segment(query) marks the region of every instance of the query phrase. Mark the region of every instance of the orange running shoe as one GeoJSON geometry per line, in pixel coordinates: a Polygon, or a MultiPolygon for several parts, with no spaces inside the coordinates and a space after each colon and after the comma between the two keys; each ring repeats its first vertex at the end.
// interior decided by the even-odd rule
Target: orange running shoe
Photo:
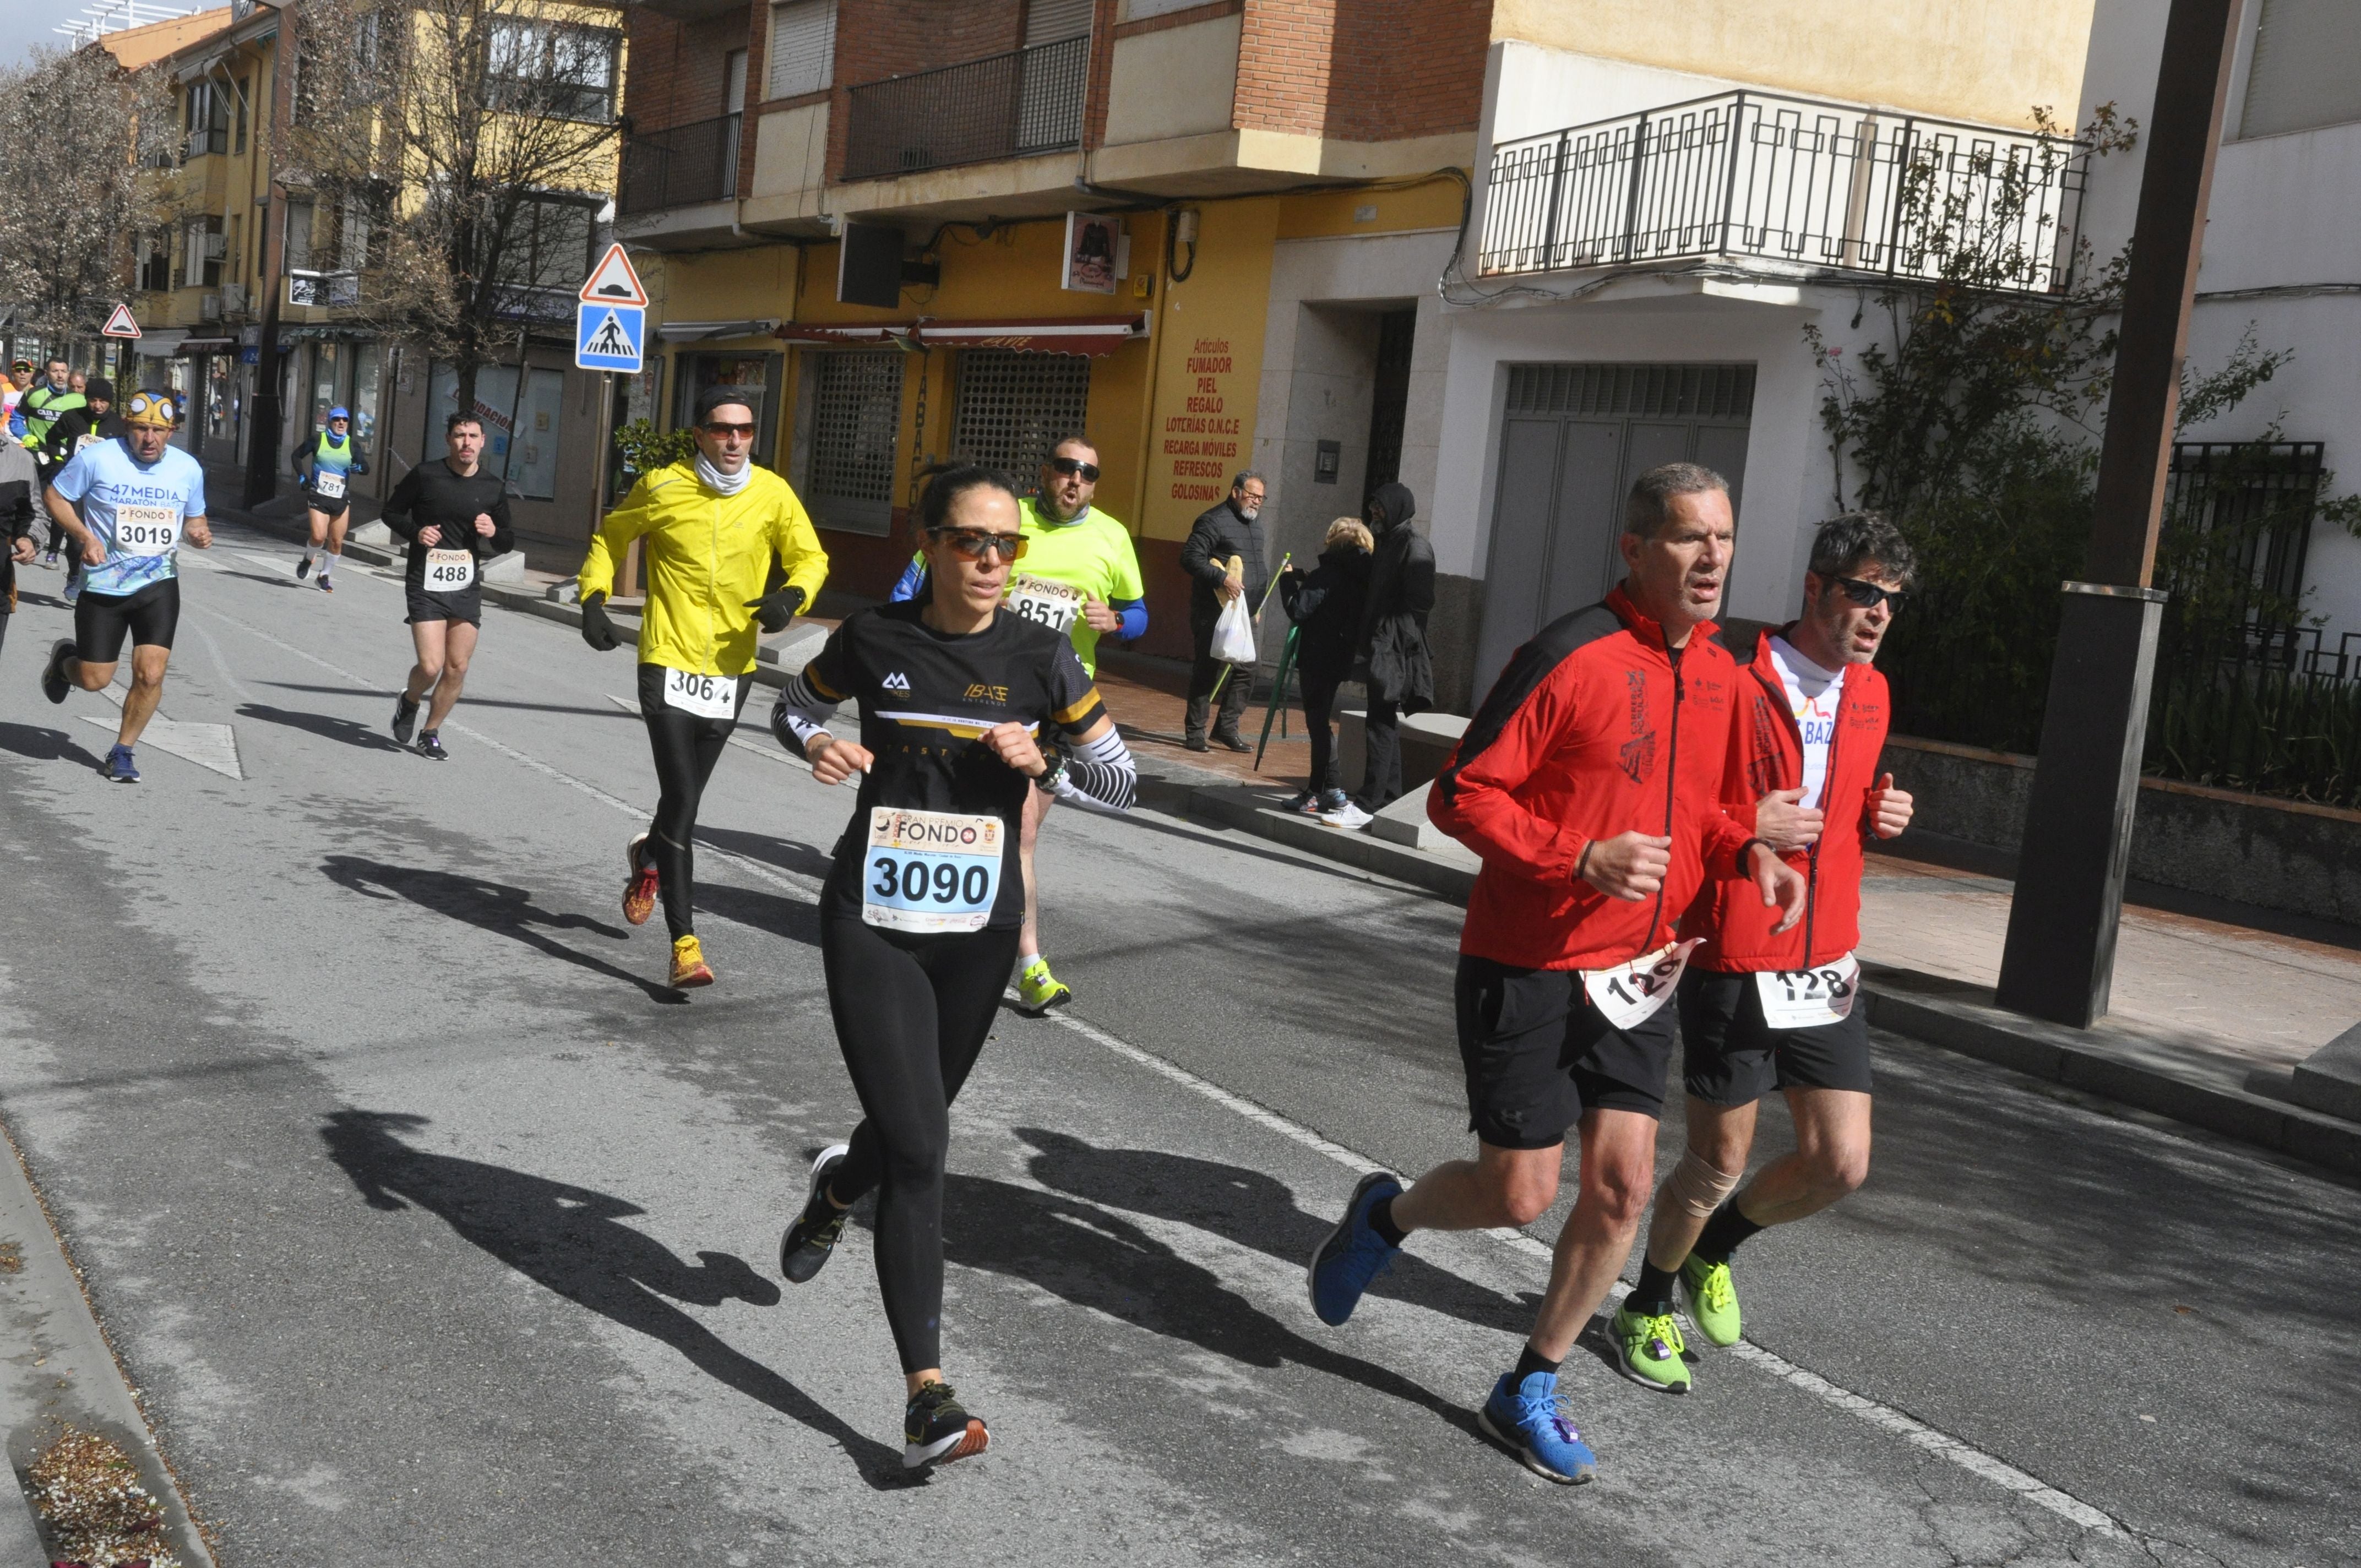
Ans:
{"type": "Polygon", "coordinates": [[[714,982],[715,975],[704,960],[698,940],[694,935],[685,935],[674,939],[670,981],[673,988],[682,990],[702,987],[714,982]]]}
{"type": "Polygon", "coordinates": [[[634,926],[643,925],[650,917],[657,901],[659,883],[659,870],[646,855],[644,847],[647,835],[642,834],[631,839],[626,848],[630,876],[620,903],[626,921],[634,926]]]}

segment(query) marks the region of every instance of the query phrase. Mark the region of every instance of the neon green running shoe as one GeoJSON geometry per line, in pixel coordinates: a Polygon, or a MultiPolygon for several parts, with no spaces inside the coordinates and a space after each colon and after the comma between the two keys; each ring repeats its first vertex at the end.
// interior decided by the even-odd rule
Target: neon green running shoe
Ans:
{"type": "Polygon", "coordinates": [[[1690,1320],[1707,1342],[1721,1349],[1736,1344],[1741,1336],[1741,1315],[1728,1262],[1708,1263],[1693,1255],[1683,1264],[1679,1276],[1681,1293],[1690,1320]]]}
{"type": "Polygon", "coordinates": [[[1038,1015],[1071,1002],[1073,998],[1071,990],[1056,980],[1044,959],[1037,958],[1020,975],[1018,988],[1021,1005],[1038,1015]]]}
{"type": "Polygon", "coordinates": [[[1611,1324],[1622,1374],[1645,1387],[1674,1394],[1686,1394],[1691,1390],[1692,1376],[1682,1356],[1686,1345],[1677,1321],[1670,1312],[1643,1317],[1627,1309],[1619,1310],[1611,1324]]]}

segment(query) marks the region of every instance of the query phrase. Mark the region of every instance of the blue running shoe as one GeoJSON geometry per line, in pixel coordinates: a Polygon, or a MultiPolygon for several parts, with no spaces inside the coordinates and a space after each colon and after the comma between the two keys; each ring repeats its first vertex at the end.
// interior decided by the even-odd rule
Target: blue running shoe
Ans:
{"type": "Polygon", "coordinates": [[[1334,1328],[1347,1322],[1367,1286],[1379,1272],[1389,1266],[1397,1249],[1379,1236],[1368,1223],[1368,1212],[1378,1202],[1389,1200],[1403,1190],[1399,1179],[1382,1170],[1366,1175],[1355,1188],[1344,1217],[1312,1254],[1307,1270],[1309,1297],[1316,1316],[1334,1328]]]}
{"type": "Polygon", "coordinates": [[[133,784],[138,782],[140,775],[134,763],[133,748],[119,743],[111,748],[106,762],[106,773],[110,781],[121,784],[133,784]]]}
{"type": "Polygon", "coordinates": [[[1595,1479],[1596,1458],[1565,1416],[1558,1396],[1556,1375],[1539,1371],[1529,1374],[1521,1384],[1512,1383],[1513,1373],[1502,1375],[1477,1419],[1483,1432],[1515,1456],[1528,1470],[1552,1482],[1567,1485],[1584,1485],[1595,1479]]]}

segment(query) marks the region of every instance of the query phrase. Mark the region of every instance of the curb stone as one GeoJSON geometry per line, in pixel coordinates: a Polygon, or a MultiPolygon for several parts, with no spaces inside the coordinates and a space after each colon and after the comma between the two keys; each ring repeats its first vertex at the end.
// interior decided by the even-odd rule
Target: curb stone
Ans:
{"type": "MultiPolygon", "coordinates": [[[[1863,962],[1864,992],[1874,1025],[1908,1038],[2069,1087],[2348,1175],[2361,1175],[2361,1124],[2293,1103],[2281,1093],[2257,1092],[2257,1081],[2277,1090],[2277,1075],[2257,1072],[2243,1084],[2209,1080],[2183,1064],[2155,1060],[2150,1045],[2130,1031],[2106,1027],[2075,1030],[2012,1014],[1993,1004],[1991,990],[1888,965],[1863,962]]],[[[1191,814],[1465,904],[1473,887],[1477,860],[1456,844],[1441,853],[1423,851],[1271,809],[1267,790],[1230,785],[1196,788],[1188,797],[1191,814]]]]}
{"type": "Polygon", "coordinates": [[[16,1243],[23,1259],[20,1271],[0,1277],[0,1329],[10,1352],[0,1359],[0,1421],[15,1506],[0,1499],[0,1562],[47,1563],[22,1478],[62,1423],[102,1433],[120,1445],[137,1465],[139,1482],[163,1508],[165,1538],[188,1568],[214,1568],[214,1564],[123,1368],[83,1292],[81,1277],[33,1184],[20,1151],[0,1127],[0,1240],[16,1243]],[[21,1555],[20,1535],[33,1538],[32,1557],[21,1555]]]}

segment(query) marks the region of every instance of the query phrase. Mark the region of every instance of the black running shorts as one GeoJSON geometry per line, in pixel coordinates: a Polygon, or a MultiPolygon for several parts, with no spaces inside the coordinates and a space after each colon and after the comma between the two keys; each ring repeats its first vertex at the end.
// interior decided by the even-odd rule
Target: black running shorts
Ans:
{"type": "Polygon", "coordinates": [[[481,620],[481,591],[479,581],[458,592],[431,592],[418,587],[405,587],[407,609],[406,623],[412,624],[427,621],[459,621],[479,626],[481,620]]]}
{"type": "Polygon", "coordinates": [[[308,510],[321,513],[332,521],[348,511],[350,503],[349,497],[326,497],[314,490],[305,488],[302,492],[308,510]]]}
{"type": "Polygon", "coordinates": [[[76,657],[90,663],[104,664],[118,663],[126,636],[134,646],[172,647],[181,607],[178,577],[170,577],[146,585],[128,596],[111,596],[84,591],[75,601],[76,657]]]}
{"type": "Polygon", "coordinates": [[[1578,971],[1525,969],[1464,953],[1459,959],[1455,990],[1457,1029],[1466,1081],[1471,1128],[1484,1143],[1510,1149],[1555,1146],[1588,1109],[1620,1109],[1660,1117],[1675,1039],[1675,1010],[1667,1003],[1632,1030],[1616,1029],[1590,1004],[1578,971]]]}
{"type": "Polygon", "coordinates": [[[1872,1092],[1872,1084],[1865,1010],[1858,1002],[1844,1021],[1785,1030],[1767,1026],[1754,975],[1702,970],[1692,967],[1684,976],[1677,994],[1686,1091],[1708,1104],[1731,1107],[1752,1103],[1775,1090],[1826,1089],[1872,1092]]]}

